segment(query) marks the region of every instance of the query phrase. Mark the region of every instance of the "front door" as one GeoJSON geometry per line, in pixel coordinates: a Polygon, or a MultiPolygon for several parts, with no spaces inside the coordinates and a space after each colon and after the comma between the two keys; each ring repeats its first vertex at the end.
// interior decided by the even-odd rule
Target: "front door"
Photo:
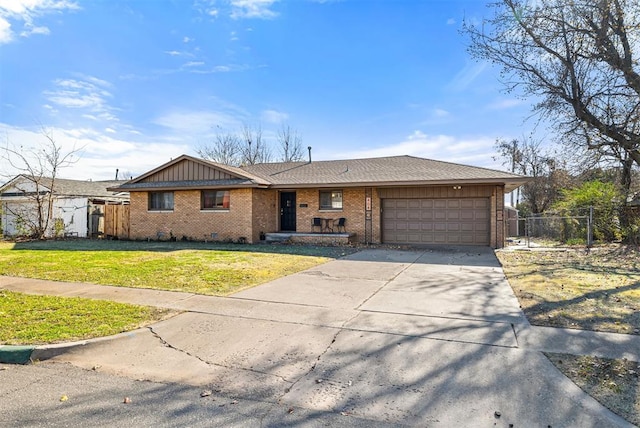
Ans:
{"type": "Polygon", "coordinates": [[[296,231],[296,192],[280,192],[280,231],[296,231]]]}

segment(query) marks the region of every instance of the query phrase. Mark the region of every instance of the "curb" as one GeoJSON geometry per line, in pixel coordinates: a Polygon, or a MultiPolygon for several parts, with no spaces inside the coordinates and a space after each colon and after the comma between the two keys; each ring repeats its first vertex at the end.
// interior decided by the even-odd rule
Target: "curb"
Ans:
{"type": "Polygon", "coordinates": [[[19,364],[26,364],[30,362],[32,353],[36,346],[20,346],[4,345],[0,345],[0,363],[19,364]]]}
{"type": "Polygon", "coordinates": [[[0,345],[0,363],[9,364],[19,364],[23,365],[38,361],[44,361],[66,353],[78,348],[104,342],[123,338],[132,337],[142,332],[148,331],[149,326],[126,332],[120,333],[115,335],[73,342],[44,345],[21,346],[19,345],[0,345]]]}

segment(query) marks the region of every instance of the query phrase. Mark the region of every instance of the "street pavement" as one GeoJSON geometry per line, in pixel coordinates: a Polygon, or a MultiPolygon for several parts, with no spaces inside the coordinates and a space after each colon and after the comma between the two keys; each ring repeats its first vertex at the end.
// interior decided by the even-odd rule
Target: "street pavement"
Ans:
{"type": "Polygon", "coordinates": [[[134,426],[340,426],[619,427],[632,426],[600,405],[565,377],[544,356],[540,350],[609,356],[625,356],[638,362],[640,343],[634,335],[585,335],[578,332],[529,326],[492,250],[472,247],[413,250],[370,249],[223,298],[171,292],[39,281],[0,277],[0,287],[25,292],[80,296],[159,306],[181,311],[179,315],[145,328],[106,340],[84,342],[72,347],[35,350],[31,358],[47,360],[32,366],[12,366],[0,372],[0,420],[11,426],[72,426],[76,420],[96,425],[134,426]],[[121,403],[125,395],[132,395],[130,404],[121,403]],[[61,394],[70,398],[60,403],[61,394]]]}

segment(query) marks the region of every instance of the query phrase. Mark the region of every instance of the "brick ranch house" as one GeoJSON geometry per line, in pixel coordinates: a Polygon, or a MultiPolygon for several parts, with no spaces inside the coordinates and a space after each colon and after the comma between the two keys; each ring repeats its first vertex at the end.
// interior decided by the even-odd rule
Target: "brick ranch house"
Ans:
{"type": "Polygon", "coordinates": [[[108,190],[130,192],[130,239],[150,239],[237,240],[256,243],[269,233],[284,232],[294,237],[322,237],[324,233],[338,231],[330,226],[344,217],[346,235],[352,241],[364,243],[481,245],[496,248],[504,246],[504,194],[525,183],[526,177],[500,171],[408,156],[307,162],[269,163],[237,167],[228,166],[186,155],[182,155],[128,182],[108,190]],[[320,227],[314,227],[314,217],[323,219],[320,227]]]}

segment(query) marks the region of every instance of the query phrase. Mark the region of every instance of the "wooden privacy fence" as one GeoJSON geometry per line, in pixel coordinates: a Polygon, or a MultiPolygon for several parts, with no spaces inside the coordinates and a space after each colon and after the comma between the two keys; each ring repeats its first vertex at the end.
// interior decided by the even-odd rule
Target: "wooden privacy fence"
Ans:
{"type": "Polygon", "coordinates": [[[117,205],[105,205],[104,224],[104,237],[116,237],[119,239],[129,239],[130,227],[130,205],[119,204],[117,205]]]}

